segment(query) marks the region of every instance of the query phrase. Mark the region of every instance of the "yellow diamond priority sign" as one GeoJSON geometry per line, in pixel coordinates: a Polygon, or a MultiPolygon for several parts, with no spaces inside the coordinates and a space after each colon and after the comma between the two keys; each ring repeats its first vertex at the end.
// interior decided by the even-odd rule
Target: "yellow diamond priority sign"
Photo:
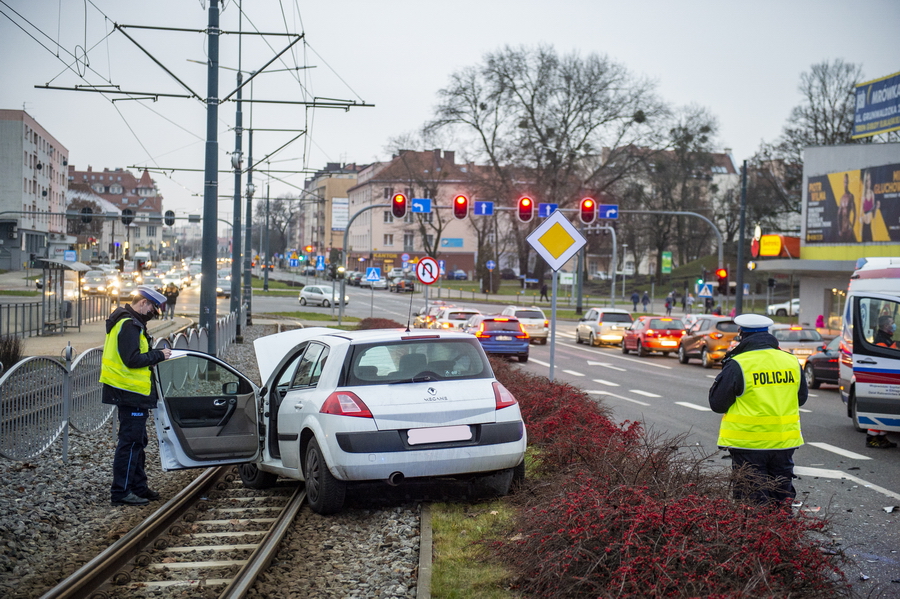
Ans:
{"type": "Polygon", "coordinates": [[[576,228],[562,215],[561,211],[556,210],[526,238],[528,242],[548,264],[552,270],[557,271],[586,244],[586,240],[576,228]]]}

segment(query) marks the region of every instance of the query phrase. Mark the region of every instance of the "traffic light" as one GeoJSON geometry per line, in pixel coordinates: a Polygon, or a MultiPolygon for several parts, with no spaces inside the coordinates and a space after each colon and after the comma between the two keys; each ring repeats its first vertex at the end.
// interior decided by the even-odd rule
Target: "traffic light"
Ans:
{"type": "Polygon", "coordinates": [[[716,270],[716,274],[718,282],[718,293],[721,295],[727,295],[728,291],[728,270],[725,268],[719,268],[716,270]]]}
{"type": "Polygon", "coordinates": [[[308,253],[312,253],[314,248],[313,247],[312,245],[308,245],[304,248],[307,254],[308,253]]]}
{"type": "Polygon", "coordinates": [[[453,201],[453,213],[455,218],[460,219],[464,219],[468,216],[469,199],[464,195],[457,195],[453,201]]]}
{"type": "Polygon", "coordinates": [[[526,223],[532,221],[534,214],[534,201],[530,198],[524,197],[519,199],[517,212],[519,220],[526,223]]]}
{"type": "Polygon", "coordinates": [[[405,195],[397,193],[392,197],[392,213],[395,218],[399,218],[401,219],[405,217],[407,210],[407,199],[405,195]]]}
{"type": "Polygon", "coordinates": [[[81,220],[83,224],[87,224],[91,223],[93,211],[92,211],[91,207],[85,206],[81,211],[81,220]]]}
{"type": "Polygon", "coordinates": [[[595,220],[597,215],[597,202],[592,198],[586,197],[581,200],[580,209],[580,218],[582,223],[589,224],[595,220]]]}
{"type": "Polygon", "coordinates": [[[124,225],[128,226],[133,222],[134,218],[134,212],[129,209],[123,209],[121,212],[121,221],[124,225]]]}
{"type": "Polygon", "coordinates": [[[697,284],[701,286],[705,284],[707,276],[707,272],[705,268],[703,268],[701,272],[700,278],[698,279],[697,284]]]}
{"type": "Polygon", "coordinates": [[[164,214],[164,222],[166,226],[173,226],[175,223],[175,213],[171,210],[167,210],[164,214]]]}

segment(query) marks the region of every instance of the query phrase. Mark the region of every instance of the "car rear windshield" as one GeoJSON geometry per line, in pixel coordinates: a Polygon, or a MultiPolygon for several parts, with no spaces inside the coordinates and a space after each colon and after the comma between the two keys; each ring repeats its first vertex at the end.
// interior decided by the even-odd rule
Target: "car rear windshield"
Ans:
{"type": "Polygon", "coordinates": [[[544,319],[544,315],[540,312],[536,310],[517,310],[514,315],[519,319],[544,319]]]}
{"type": "Polygon", "coordinates": [[[447,318],[449,320],[454,320],[463,321],[467,320],[476,313],[472,312],[449,312],[447,318]]]}
{"type": "Polygon", "coordinates": [[[665,319],[651,319],[649,324],[649,328],[654,329],[683,329],[684,325],[680,319],[673,319],[669,320],[665,319]]]}
{"type": "Polygon", "coordinates": [[[740,327],[733,322],[720,322],[716,324],[716,329],[723,332],[732,333],[738,333],[740,328],[740,327]]]}
{"type": "Polygon", "coordinates": [[[779,329],[772,332],[773,336],[779,341],[790,342],[816,341],[820,341],[823,339],[816,329],[802,329],[798,330],[784,329],[779,329]]]}
{"type": "Polygon", "coordinates": [[[353,346],[344,368],[343,385],[350,386],[386,384],[430,380],[455,380],[491,378],[493,374],[479,342],[474,337],[470,339],[427,339],[374,344],[361,344],[353,346]]]}
{"type": "Polygon", "coordinates": [[[602,313],[600,316],[600,321],[603,322],[631,323],[633,321],[632,317],[628,314],[622,313],[602,313]]]}
{"type": "Polygon", "coordinates": [[[485,331],[505,331],[520,332],[519,322],[507,320],[485,320],[483,322],[485,331]]]}

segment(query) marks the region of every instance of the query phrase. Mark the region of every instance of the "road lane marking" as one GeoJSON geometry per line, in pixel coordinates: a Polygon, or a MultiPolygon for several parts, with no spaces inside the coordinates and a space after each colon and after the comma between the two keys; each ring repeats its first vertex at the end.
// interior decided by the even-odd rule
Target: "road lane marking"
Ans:
{"type": "Polygon", "coordinates": [[[818,395],[810,393],[809,392],[808,397],[814,397],[812,398],[818,397],[818,395]]]}
{"type": "Polygon", "coordinates": [[[614,366],[611,365],[611,364],[593,361],[588,360],[587,363],[590,366],[599,366],[618,371],[622,372],[626,372],[628,370],[614,366]]]}
{"type": "Polygon", "coordinates": [[[529,362],[538,364],[539,365],[549,368],[550,364],[530,357],[529,362]]]}
{"type": "Polygon", "coordinates": [[[575,376],[585,376],[584,374],[576,371],[570,370],[563,370],[562,372],[575,376]]]}
{"type": "Polygon", "coordinates": [[[650,404],[637,400],[615,394],[606,391],[600,390],[587,390],[585,393],[612,397],[633,403],[643,406],[648,407],[650,406],[650,404]]]}
{"type": "Polygon", "coordinates": [[[713,411],[708,407],[702,406],[688,402],[683,402],[679,401],[674,404],[678,405],[699,411],[705,411],[709,412],[713,411]]]}
{"type": "Polygon", "coordinates": [[[672,369],[672,366],[668,366],[661,364],[657,364],[650,360],[646,360],[619,355],[609,352],[602,352],[581,347],[576,345],[577,346],[566,346],[567,349],[571,349],[583,351],[606,358],[614,358],[636,363],[645,366],[650,366],[665,369],[672,369]]]}
{"type": "Polygon", "coordinates": [[[812,411],[807,409],[801,408],[799,408],[800,413],[801,412],[808,413],[812,413],[812,411]]]}
{"type": "Polygon", "coordinates": [[[662,396],[653,393],[640,390],[636,389],[631,389],[630,392],[638,394],[647,397],[654,398],[658,398],[662,396]]]}
{"type": "Polygon", "coordinates": [[[842,456],[850,459],[863,460],[870,460],[870,457],[847,450],[841,448],[827,443],[819,442],[807,442],[808,445],[811,445],[819,448],[842,456]]]}
{"type": "Polygon", "coordinates": [[[603,385],[612,387],[616,387],[620,386],[619,384],[612,382],[600,379],[593,379],[593,381],[603,385]]]}
{"type": "Polygon", "coordinates": [[[794,474],[801,476],[816,476],[822,478],[844,479],[852,481],[862,486],[883,494],[896,500],[900,500],[900,494],[871,483],[865,480],[838,470],[833,470],[798,466],[794,466],[794,474]]]}

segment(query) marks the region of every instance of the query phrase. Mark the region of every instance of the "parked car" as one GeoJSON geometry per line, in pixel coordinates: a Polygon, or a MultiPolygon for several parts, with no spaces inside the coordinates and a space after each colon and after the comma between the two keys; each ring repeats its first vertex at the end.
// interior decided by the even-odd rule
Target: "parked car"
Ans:
{"type": "Polygon", "coordinates": [[[518,278],[517,274],[515,272],[512,268],[503,268],[500,272],[500,276],[502,280],[514,280],[518,278]]]}
{"type": "MultiPolygon", "coordinates": [[[[307,285],[299,292],[299,303],[304,306],[308,304],[319,305],[325,307],[329,307],[333,304],[338,305],[340,301],[340,292],[333,287],[326,285],[307,285]]],[[[349,295],[344,295],[344,305],[349,304],[349,295]]]]}
{"type": "Polygon", "coordinates": [[[470,317],[461,327],[466,332],[473,335],[478,339],[487,354],[516,356],[519,362],[524,363],[528,361],[530,340],[529,335],[525,330],[522,323],[514,317],[499,315],[494,316],[477,314],[470,317]]]}
{"type": "Polygon", "coordinates": [[[435,329],[454,329],[458,328],[474,315],[481,314],[479,310],[455,307],[443,307],[436,315],[434,321],[430,323],[430,328],[435,329]]]}
{"type": "Polygon", "coordinates": [[[217,297],[221,297],[230,298],[231,294],[231,281],[223,278],[218,278],[216,285],[216,293],[217,297]]]}
{"type": "Polygon", "coordinates": [[[383,278],[371,282],[370,287],[373,289],[382,290],[388,288],[388,283],[387,279],[383,278]]]}
{"type": "Polygon", "coordinates": [[[361,286],[362,282],[364,278],[364,273],[357,271],[353,271],[347,275],[346,274],[347,284],[354,286],[361,286]]]}
{"type": "Polygon", "coordinates": [[[393,267],[389,272],[387,276],[388,279],[393,279],[398,277],[402,277],[408,274],[405,270],[399,267],[393,267]]]}
{"type": "Polygon", "coordinates": [[[531,341],[537,343],[546,345],[549,334],[549,321],[546,317],[541,308],[535,307],[508,306],[502,310],[501,315],[513,317],[517,319],[528,334],[531,341]]]}
{"type": "Polygon", "coordinates": [[[723,359],[730,346],[731,341],[739,334],[740,328],[731,318],[708,315],[701,315],[692,324],[688,326],[680,341],[678,348],[678,358],[680,363],[687,364],[693,358],[700,359],[703,368],[710,368],[723,359]]]}
{"type": "Polygon", "coordinates": [[[840,347],[841,337],[835,337],[826,345],[821,346],[820,351],[809,356],[804,367],[804,373],[809,388],[817,389],[824,383],[839,385],[840,347]]]}
{"type": "Polygon", "coordinates": [[[458,269],[447,273],[446,278],[448,280],[468,280],[468,275],[464,270],[458,269]]]}
{"type": "Polygon", "coordinates": [[[770,316],[795,316],[799,314],[800,308],[800,302],[799,298],[795,298],[787,302],[768,305],[766,313],[770,316]]]}
{"type": "Polygon", "coordinates": [[[523,479],[526,430],[516,399],[495,378],[479,341],[461,332],[411,333],[391,330],[345,331],[322,328],[305,328],[263,337],[254,342],[262,388],[223,360],[198,351],[184,350],[157,366],[160,388],[157,431],[162,463],[169,470],[236,464],[246,488],[273,487],[279,476],[304,481],[308,504],[319,515],[341,511],[348,488],[361,481],[385,481],[400,485],[404,479],[460,477],[474,481],[500,495],[507,493],[513,481],[523,479]],[[216,378],[184,382],[185,373],[216,373],[216,378]]]}
{"type": "Polygon", "coordinates": [[[820,333],[812,327],[797,325],[775,324],[770,327],[769,331],[779,342],[779,348],[797,357],[801,367],[804,367],[807,357],[819,351],[824,342],[820,333]]]}
{"type": "Polygon", "coordinates": [[[677,350],[682,337],[685,332],[683,323],[680,319],[654,316],[640,316],[625,333],[622,342],[622,353],[627,354],[631,351],[636,351],[639,356],[644,357],[651,352],[660,352],[666,356],[670,353],[677,350]]]}
{"type": "Polygon", "coordinates": [[[592,346],[606,344],[612,344],[617,345],[621,343],[626,330],[631,326],[634,320],[630,313],[623,309],[603,308],[591,308],[579,321],[576,326],[575,337],[576,343],[587,343],[592,346]]]}
{"type": "Polygon", "coordinates": [[[415,292],[415,284],[417,279],[414,277],[403,276],[394,278],[389,285],[389,291],[401,293],[408,292],[415,292]]]}

